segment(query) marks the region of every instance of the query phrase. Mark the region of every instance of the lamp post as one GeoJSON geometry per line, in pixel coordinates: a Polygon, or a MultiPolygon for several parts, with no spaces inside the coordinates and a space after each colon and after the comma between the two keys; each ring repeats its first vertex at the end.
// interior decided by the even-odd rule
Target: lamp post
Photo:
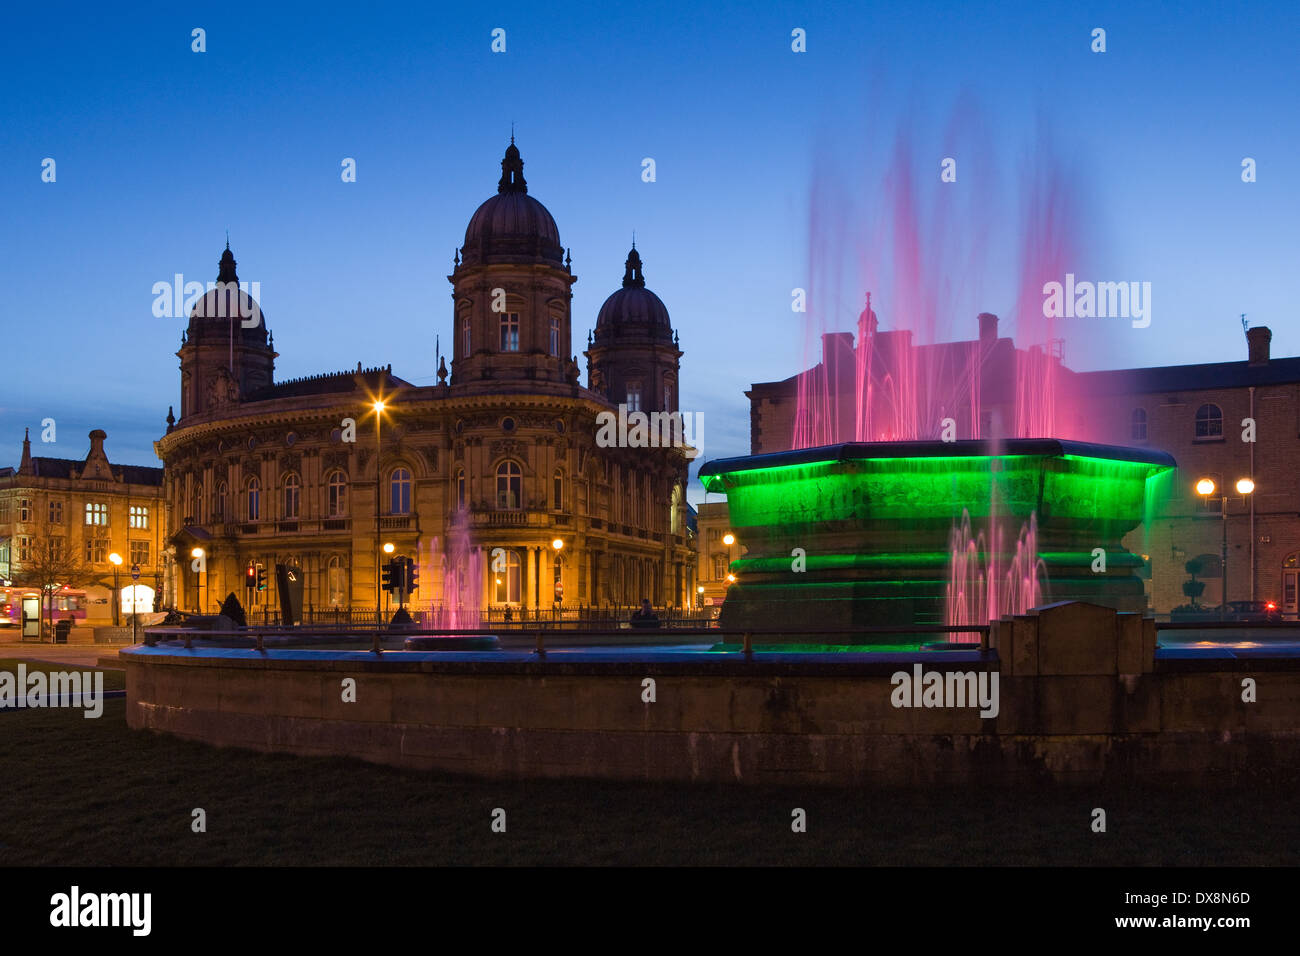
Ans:
{"type": "MultiPolygon", "coordinates": [[[[394,544],[390,542],[385,542],[382,547],[382,550],[385,555],[391,556],[395,550],[394,544]]],[[[390,595],[386,593],[384,596],[384,619],[388,619],[389,603],[389,599],[390,595]]],[[[380,576],[382,580],[382,574],[380,576]]]]}
{"type": "Polygon", "coordinates": [[[702,604],[703,596],[705,589],[703,585],[699,585],[696,590],[697,592],[697,598],[696,609],[697,611],[701,609],[703,605],[702,604]]]}
{"type": "MultiPolygon", "coordinates": [[[[1221,490],[1221,587],[1220,622],[1226,621],[1228,594],[1227,562],[1228,552],[1227,544],[1228,516],[1227,508],[1228,500],[1226,489],[1218,489],[1216,483],[1213,479],[1206,477],[1198,480],[1195,487],[1197,492],[1208,502],[1209,497],[1217,490],[1221,490]]],[[[1256,488],[1252,478],[1242,477],[1237,480],[1235,487],[1238,493],[1244,497],[1251,495],[1256,488]]]]}
{"type": "Polygon", "coordinates": [[[372,402],[376,424],[376,459],[375,544],[376,563],[375,572],[376,606],[376,625],[380,626],[382,622],[381,599],[380,595],[381,589],[380,555],[381,547],[382,456],[381,433],[382,414],[387,406],[381,397],[372,402]]]}
{"type": "Polygon", "coordinates": [[[123,559],[118,553],[112,552],[109,556],[109,561],[114,565],[114,595],[113,618],[113,626],[116,627],[120,625],[120,594],[119,577],[120,569],[123,559]]]}
{"type": "Polygon", "coordinates": [[[207,573],[206,569],[205,552],[202,547],[194,547],[191,553],[191,557],[200,561],[196,589],[196,611],[201,613],[203,609],[203,587],[207,573]]]}

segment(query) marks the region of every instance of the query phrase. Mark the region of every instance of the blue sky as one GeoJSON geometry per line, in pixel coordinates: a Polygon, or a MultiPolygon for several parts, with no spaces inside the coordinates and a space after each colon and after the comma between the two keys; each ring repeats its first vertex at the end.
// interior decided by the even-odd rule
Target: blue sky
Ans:
{"type": "Polygon", "coordinates": [[[0,37],[0,214],[7,380],[0,395],[0,462],[17,464],[23,428],[55,417],[59,441],[38,451],[71,458],[85,454],[89,429],[104,427],[113,460],[148,465],[169,404],[178,404],[180,320],[153,317],[151,286],[176,274],[212,281],[228,228],[242,278],[256,280],[279,353],[277,379],[391,361],[395,374],[420,384],[435,380],[435,336],[450,339],[450,259],[476,206],[493,192],[513,120],[531,192],[552,210],[575,265],[573,353],[581,352],[602,300],[618,286],[633,229],[649,284],[668,305],[684,349],[681,406],[706,415],[706,458],[748,452],[747,386],[797,372],[812,328],[851,328],[869,283],[883,329],[898,323],[888,271],[890,183],[910,171],[928,272],[943,278],[941,337],[974,337],[976,312],[996,311],[1015,335],[1015,287],[1030,184],[1048,178],[1069,207],[1068,237],[1080,277],[1153,283],[1153,325],[1140,331],[1113,320],[1080,320],[1065,328],[1067,363],[1082,368],[1244,359],[1239,313],[1272,327],[1274,355],[1300,353],[1291,287],[1300,257],[1300,112],[1295,109],[1300,8],[1291,4],[946,4],[501,4],[496,6],[167,4],[113,7],[56,4],[15,6],[0,37]],[[820,290],[811,324],[790,311],[792,287],[820,290]],[[939,183],[939,159],[958,158],[958,182],[939,183]],[[1089,51],[1092,28],[1107,29],[1107,53],[1089,51]],[[339,181],[342,158],[357,159],[357,183],[339,181]],[[207,53],[191,53],[191,28],[207,30],[207,53]],[[1242,158],[1257,160],[1258,182],[1241,183],[1242,158]],[[506,29],[507,53],[490,52],[492,28],[506,29]],[[42,158],[57,160],[57,183],[41,183],[42,158]],[[790,51],[793,28],[807,30],[807,53],[790,51]],[[657,182],[641,181],[642,158],[656,159],[657,182]]]}

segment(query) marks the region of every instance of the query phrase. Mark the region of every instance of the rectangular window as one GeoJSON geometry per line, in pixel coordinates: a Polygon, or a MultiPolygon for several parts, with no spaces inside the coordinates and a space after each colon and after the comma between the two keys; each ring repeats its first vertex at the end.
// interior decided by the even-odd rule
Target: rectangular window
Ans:
{"type": "Polygon", "coordinates": [[[20,536],[17,541],[18,562],[23,563],[30,561],[33,548],[32,537],[20,536]]]}
{"type": "Polygon", "coordinates": [[[6,498],[2,498],[0,501],[0,523],[7,523],[10,516],[10,499],[6,498]]]}
{"type": "Polygon", "coordinates": [[[58,562],[63,560],[65,555],[65,543],[63,537],[49,537],[47,540],[47,548],[49,559],[53,562],[58,562]]]}
{"type": "Polygon", "coordinates": [[[19,522],[27,522],[31,521],[31,500],[23,497],[19,502],[18,508],[19,522]]]}
{"type": "Polygon", "coordinates": [[[501,316],[500,351],[519,351],[519,313],[506,313],[501,316]]]}
{"type": "Polygon", "coordinates": [[[150,542],[146,541],[131,541],[129,545],[130,564],[144,566],[149,563],[150,547],[150,542]]]}
{"type": "Polygon", "coordinates": [[[104,539],[89,539],[85,541],[86,557],[86,562],[94,564],[107,562],[108,541],[104,539]]]}
{"type": "Polygon", "coordinates": [[[559,356],[560,319],[557,317],[552,316],[550,320],[550,354],[553,356],[559,356]]]}
{"type": "Polygon", "coordinates": [[[88,526],[108,526],[108,508],[107,504],[101,503],[90,503],[88,502],[85,507],[85,524],[88,526]]]}
{"type": "Polygon", "coordinates": [[[673,411],[672,392],[672,385],[666,382],[663,389],[663,400],[662,411],[673,411]]]}
{"type": "Polygon", "coordinates": [[[626,403],[628,413],[641,411],[642,399],[642,387],[639,381],[628,382],[627,389],[627,399],[626,403]]]}
{"type": "Polygon", "coordinates": [[[63,523],[63,502],[60,500],[50,500],[48,503],[48,509],[49,523],[55,524],[59,524],[63,523]]]}
{"type": "MultiPolygon", "coordinates": [[[[148,518],[149,509],[145,506],[136,506],[134,505],[129,508],[130,516],[129,525],[131,529],[146,529],[149,527],[148,518]]],[[[218,499],[218,516],[223,510],[224,501],[218,499]]]]}

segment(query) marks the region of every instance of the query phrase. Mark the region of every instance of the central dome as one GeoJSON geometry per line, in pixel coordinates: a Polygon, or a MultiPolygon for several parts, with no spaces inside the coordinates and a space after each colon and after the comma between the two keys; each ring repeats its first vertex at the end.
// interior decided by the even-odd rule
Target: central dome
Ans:
{"type": "Polygon", "coordinates": [[[523,175],[523,163],[513,139],[501,163],[502,175],[498,185],[498,193],[481,204],[471,218],[466,231],[462,252],[463,262],[468,265],[543,260],[561,266],[563,262],[563,250],[555,220],[543,204],[527,194],[527,185],[523,175]]]}

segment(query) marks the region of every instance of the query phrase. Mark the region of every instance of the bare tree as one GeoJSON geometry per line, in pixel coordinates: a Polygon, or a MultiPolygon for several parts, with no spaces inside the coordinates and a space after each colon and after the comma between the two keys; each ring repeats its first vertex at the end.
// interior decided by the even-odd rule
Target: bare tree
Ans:
{"type": "Polygon", "coordinates": [[[20,550],[17,561],[12,563],[15,582],[21,586],[40,589],[41,593],[40,634],[44,635],[45,623],[53,620],[53,601],[55,593],[63,586],[79,588],[90,582],[96,575],[71,541],[70,526],[61,522],[52,522],[44,515],[26,524],[21,536],[31,539],[25,549],[20,550]]]}

